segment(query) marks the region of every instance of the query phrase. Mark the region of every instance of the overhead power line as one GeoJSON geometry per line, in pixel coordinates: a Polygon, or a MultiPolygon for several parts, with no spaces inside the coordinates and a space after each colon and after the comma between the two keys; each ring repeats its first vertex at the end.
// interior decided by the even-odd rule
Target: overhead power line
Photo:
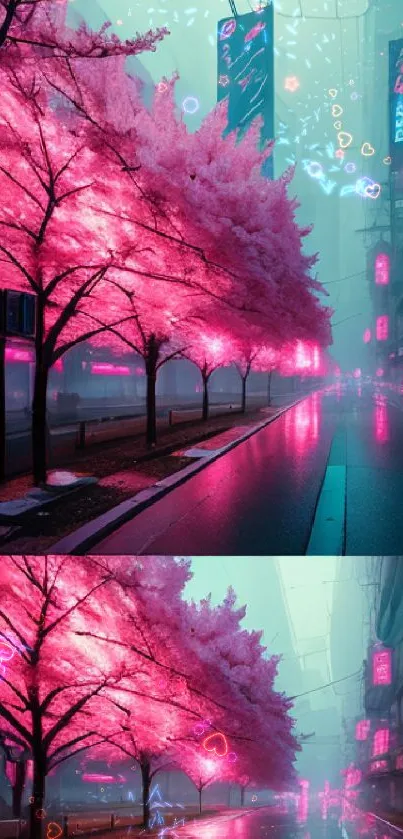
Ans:
{"type": "Polygon", "coordinates": [[[323,690],[334,685],[352,678],[358,677],[362,675],[362,670],[360,669],[354,673],[340,679],[335,680],[331,681],[326,684],[297,695],[290,697],[291,700],[294,700],[312,693],[323,690]]]}
{"type": "Polygon", "coordinates": [[[332,284],[343,282],[366,274],[367,272],[364,270],[339,279],[327,282],[322,282],[321,285],[326,286],[332,284]]]}

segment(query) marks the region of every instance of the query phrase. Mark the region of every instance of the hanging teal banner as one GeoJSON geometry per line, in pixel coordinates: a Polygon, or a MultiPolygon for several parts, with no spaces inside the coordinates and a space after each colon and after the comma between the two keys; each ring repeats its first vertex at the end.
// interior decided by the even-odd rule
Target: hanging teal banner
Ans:
{"type": "MultiPolygon", "coordinates": [[[[274,62],[273,39],[273,7],[271,3],[261,10],[225,19],[219,21],[217,38],[218,48],[218,102],[228,97],[228,124],[226,132],[237,131],[242,135],[249,127],[253,120],[260,116],[263,120],[261,136],[262,145],[274,138],[274,62]]],[[[268,177],[272,177],[272,158],[268,159],[264,172],[268,177]]]]}
{"type": "Polygon", "coordinates": [[[403,38],[389,43],[389,58],[390,76],[389,80],[390,98],[390,154],[392,158],[392,164],[397,164],[398,168],[403,162],[403,38]]]}

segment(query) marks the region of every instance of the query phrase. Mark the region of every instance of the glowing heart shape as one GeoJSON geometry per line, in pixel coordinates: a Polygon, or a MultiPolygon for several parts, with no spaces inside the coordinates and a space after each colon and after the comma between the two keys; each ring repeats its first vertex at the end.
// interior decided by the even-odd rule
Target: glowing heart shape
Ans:
{"type": "Polygon", "coordinates": [[[227,741],[225,737],[222,733],[215,733],[211,734],[204,740],[203,745],[206,751],[215,753],[218,757],[225,756],[228,752],[228,746],[227,741]]]}
{"type": "Polygon", "coordinates": [[[58,838],[62,836],[62,829],[60,825],[56,823],[52,822],[50,822],[47,827],[47,833],[46,835],[47,839],[60,839],[58,838]]]}
{"type": "Polygon", "coordinates": [[[349,147],[352,143],[353,139],[352,135],[346,132],[339,132],[338,137],[339,144],[341,149],[345,149],[349,147]]]}
{"type": "Polygon", "coordinates": [[[339,92],[335,89],[330,89],[328,92],[331,97],[334,98],[337,96],[337,92],[339,92]]]}
{"type": "Polygon", "coordinates": [[[381,187],[379,184],[375,183],[371,185],[368,185],[365,189],[365,196],[366,196],[374,200],[378,198],[381,192],[381,187]]]}
{"type": "Polygon", "coordinates": [[[334,124],[334,128],[339,131],[341,130],[342,126],[342,122],[338,120],[334,124]]]}
{"type": "Polygon", "coordinates": [[[371,144],[367,142],[362,145],[361,152],[362,156],[373,156],[375,153],[375,149],[370,145],[371,144]]]}
{"type": "Polygon", "coordinates": [[[343,113],[343,109],[340,105],[336,104],[335,103],[332,107],[332,116],[336,118],[342,115],[343,113]]]}

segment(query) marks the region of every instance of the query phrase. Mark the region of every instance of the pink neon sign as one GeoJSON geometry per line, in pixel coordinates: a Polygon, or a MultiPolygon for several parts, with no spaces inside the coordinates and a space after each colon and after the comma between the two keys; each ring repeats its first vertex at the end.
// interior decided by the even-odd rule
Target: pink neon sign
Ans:
{"type": "Polygon", "coordinates": [[[392,680],[392,664],[391,649],[386,649],[384,650],[377,650],[373,652],[372,659],[372,681],[373,685],[390,685],[392,680]]]}
{"type": "Polygon", "coordinates": [[[364,343],[370,343],[372,335],[371,334],[371,330],[367,328],[364,332],[363,339],[364,343]]]}
{"type": "Polygon", "coordinates": [[[383,728],[384,729],[379,729],[375,732],[374,737],[372,751],[372,756],[382,755],[387,753],[389,746],[389,742],[390,738],[389,729],[383,728]]]}
{"type": "Polygon", "coordinates": [[[403,754],[401,754],[397,756],[396,761],[396,769],[399,770],[403,770],[403,754]]]}
{"type": "Polygon", "coordinates": [[[356,768],[352,763],[348,768],[346,772],[346,776],[345,784],[346,788],[350,788],[355,786],[361,782],[362,774],[360,770],[356,768]]]}
{"type": "Polygon", "coordinates": [[[388,340],[389,334],[389,319],[387,315],[382,315],[377,318],[376,325],[376,337],[378,341],[384,341],[388,340]]]}
{"type": "Polygon", "coordinates": [[[26,363],[33,362],[34,358],[34,355],[32,350],[11,347],[6,347],[5,352],[5,361],[13,363],[26,363]]]}
{"type": "Polygon", "coordinates": [[[103,783],[107,784],[124,783],[126,782],[126,778],[120,774],[116,776],[103,774],[93,773],[83,773],[82,778],[83,782],[88,783],[103,783]]]}
{"type": "Polygon", "coordinates": [[[388,769],[388,761],[386,760],[376,760],[371,762],[370,768],[372,772],[379,771],[383,771],[388,769]]]}
{"type": "Polygon", "coordinates": [[[377,255],[375,262],[375,283],[378,285],[388,285],[390,277],[390,259],[387,253],[381,253],[377,255]]]}
{"type": "Polygon", "coordinates": [[[370,720],[360,720],[356,725],[355,733],[355,737],[357,741],[365,741],[368,737],[370,729],[370,720]]]}
{"type": "Polygon", "coordinates": [[[95,375],[116,376],[130,376],[131,374],[130,368],[127,366],[122,366],[116,365],[109,363],[98,362],[90,363],[90,368],[91,374],[95,375]]]}

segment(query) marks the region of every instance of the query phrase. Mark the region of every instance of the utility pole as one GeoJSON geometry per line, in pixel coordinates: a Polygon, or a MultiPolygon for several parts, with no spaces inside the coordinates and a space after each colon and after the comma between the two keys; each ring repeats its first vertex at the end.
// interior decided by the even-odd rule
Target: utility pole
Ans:
{"type": "Polygon", "coordinates": [[[237,17],[238,15],[237,9],[236,7],[235,0],[229,0],[229,4],[234,17],[237,17]]]}

